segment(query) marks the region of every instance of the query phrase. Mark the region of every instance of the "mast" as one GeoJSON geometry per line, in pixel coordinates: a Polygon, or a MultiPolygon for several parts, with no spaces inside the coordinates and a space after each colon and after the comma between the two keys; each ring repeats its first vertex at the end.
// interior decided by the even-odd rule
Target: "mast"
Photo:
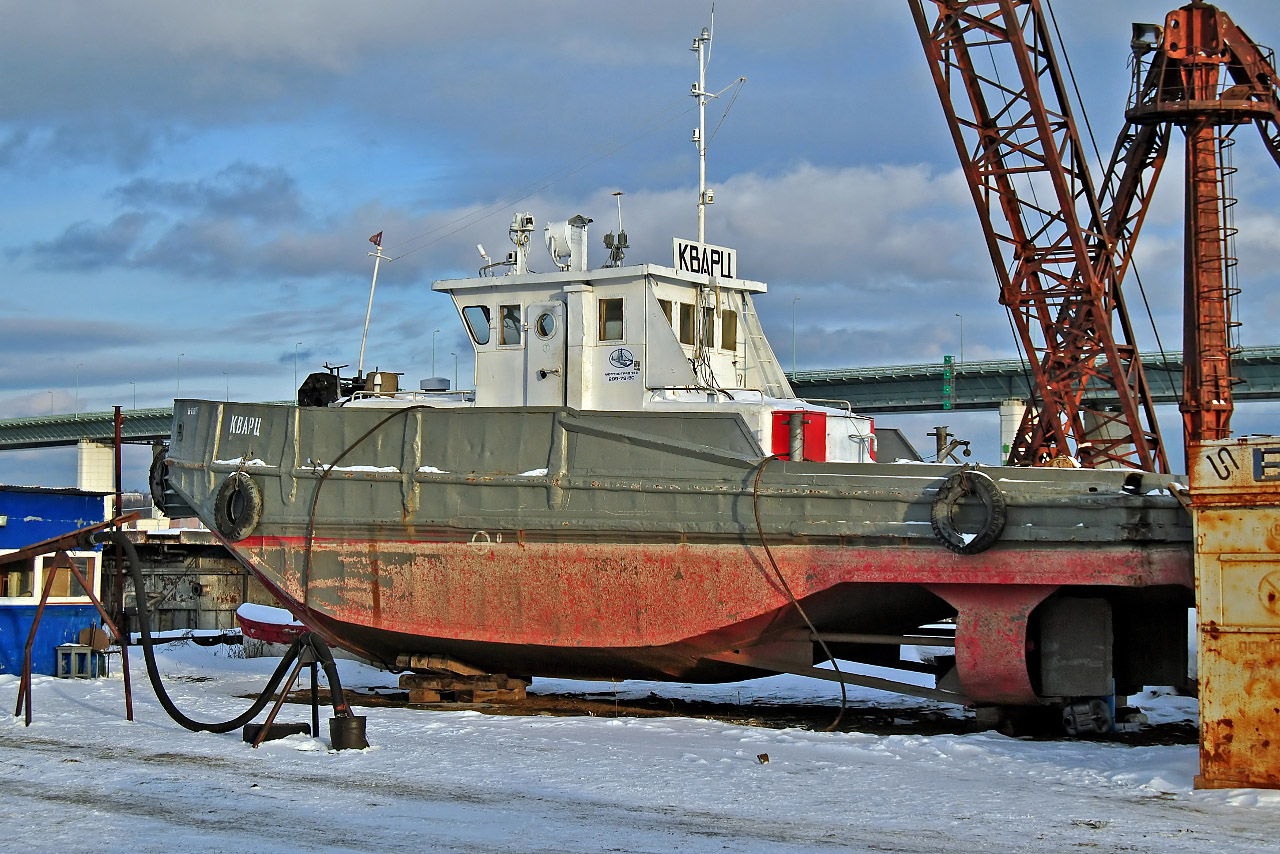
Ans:
{"type": "Polygon", "coordinates": [[[706,89],[706,68],[709,58],[712,35],[709,29],[704,27],[699,35],[694,40],[690,49],[697,54],[699,73],[698,81],[693,85],[691,94],[698,100],[699,124],[693,134],[693,141],[698,149],[699,163],[698,239],[699,244],[705,244],[705,206],[713,201],[708,196],[706,185],[706,105],[712,96],[706,89]]]}

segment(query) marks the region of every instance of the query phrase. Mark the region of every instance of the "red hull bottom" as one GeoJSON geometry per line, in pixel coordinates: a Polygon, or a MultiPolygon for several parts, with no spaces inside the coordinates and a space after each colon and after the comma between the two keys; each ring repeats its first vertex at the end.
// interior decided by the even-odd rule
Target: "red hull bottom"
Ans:
{"type": "MultiPolygon", "coordinates": [[[[799,669],[813,664],[814,646],[797,609],[780,584],[762,548],[740,544],[448,542],[396,540],[316,540],[308,551],[305,539],[256,536],[229,546],[297,616],[341,645],[393,667],[399,654],[443,654],[490,672],[580,678],[641,678],[715,682],[747,678],[771,669],[799,669]]],[[[1189,598],[1193,583],[1188,548],[1090,544],[1076,547],[1056,545],[998,548],[973,556],[958,556],[938,547],[905,546],[786,545],[773,548],[780,572],[821,633],[904,633],[947,616],[956,619],[956,669],[965,700],[978,703],[1023,704],[1038,702],[1028,659],[1028,624],[1037,606],[1064,587],[1111,599],[1119,623],[1150,608],[1189,598]]],[[[869,650],[859,647],[836,651],[858,661],[869,650]]]]}

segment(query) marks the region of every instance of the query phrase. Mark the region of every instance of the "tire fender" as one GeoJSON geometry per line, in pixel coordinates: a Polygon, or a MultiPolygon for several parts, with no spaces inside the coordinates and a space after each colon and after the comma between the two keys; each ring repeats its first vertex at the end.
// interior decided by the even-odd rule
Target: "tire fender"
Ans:
{"type": "Polygon", "coordinates": [[[934,533],[946,548],[958,554],[971,555],[984,551],[996,542],[1005,527],[1007,515],[1005,498],[999,488],[988,475],[973,469],[965,469],[952,474],[940,487],[931,507],[931,522],[934,533]],[[980,501],[985,512],[985,519],[978,532],[972,535],[961,533],[955,524],[954,514],[966,496],[973,496],[980,501]]]}
{"type": "Polygon", "coordinates": [[[217,492],[214,511],[216,528],[227,540],[238,541],[249,535],[257,526],[261,518],[262,506],[262,494],[260,488],[249,475],[241,471],[232,473],[224,482],[217,492]]]}

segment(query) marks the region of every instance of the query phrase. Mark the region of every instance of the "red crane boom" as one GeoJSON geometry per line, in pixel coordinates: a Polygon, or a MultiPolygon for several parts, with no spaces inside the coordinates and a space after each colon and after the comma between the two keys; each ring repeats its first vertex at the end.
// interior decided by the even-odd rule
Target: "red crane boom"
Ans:
{"type": "Polygon", "coordinates": [[[908,0],[982,225],[999,283],[1001,302],[1008,307],[1019,342],[1033,372],[1033,394],[1008,463],[1029,465],[1068,455],[1088,466],[1122,466],[1166,472],[1169,468],[1119,285],[1142,214],[1130,215],[1130,201],[1147,197],[1138,168],[1133,175],[1119,167],[1149,154],[1154,131],[1139,131],[1117,145],[1112,173],[1131,178],[1107,182],[1108,211],[1093,185],[1040,0],[928,0],[937,10],[930,24],[923,0],[908,0]]]}

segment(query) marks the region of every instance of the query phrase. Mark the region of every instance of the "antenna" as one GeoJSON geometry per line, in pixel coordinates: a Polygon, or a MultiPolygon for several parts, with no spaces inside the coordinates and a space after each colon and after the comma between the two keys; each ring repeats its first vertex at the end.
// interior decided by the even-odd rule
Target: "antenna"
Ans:
{"type": "MultiPolygon", "coordinates": [[[[377,251],[368,253],[368,255],[375,257],[375,261],[368,304],[360,348],[357,372],[357,377],[362,377],[363,360],[367,338],[367,334],[370,321],[373,301],[380,261],[384,259],[382,252],[382,243],[383,231],[369,237],[369,241],[375,245],[377,251]]],[[[386,259],[390,261],[395,259],[386,259]]]]}
{"type": "Polygon", "coordinates": [[[609,260],[605,267],[620,267],[624,257],[624,250],[629,249],[626,233],[623,229],[621,207],[621,197],[625,195],[623,191],[615,191],[612,195],[616,198],[618,214],[618,233],[616,237],[611,231],[604,236],[604,245],[609,251],[609,260]]]}
{"type": "Polygon", "coordinates": [[[699,125],[694,131],[692,140],[698,149],[699,157],[698,243],[705,243],[705,207],[708,203],[706,185],[706,104],[713,96],[706,90],[705,79],[712,38],[710,30],[704,27],[699,35],[694,38],[691,48],[697,55],[699,77],[691,89],[691,94],[698,101],[699,115],[699,125]]]}
{"type": "MultiPolygon", "coordinates": [[[[690,50],[697,54],[699,73],[698,80],[691,86],[691,95],[698,101],[699,125],[693,130],[692,141],[698,149],[699,159],[698,241],[705,244],[705,207],[714,203],[714,191],[706,188],[706,154],[709,141],[706,129],[706,105],[710,100],[718,98],[731,88],[745,83],[746,77],[741,77],[718,92],[709,92],[706,88],[706,71],[710,58],[714,24],[714,7],[713,3],[711,28],[704,27],[699,35],[694,39],[690,50]]],[[[736,91],[725,110],[725,117],[737,97],[736,91]]]]}

